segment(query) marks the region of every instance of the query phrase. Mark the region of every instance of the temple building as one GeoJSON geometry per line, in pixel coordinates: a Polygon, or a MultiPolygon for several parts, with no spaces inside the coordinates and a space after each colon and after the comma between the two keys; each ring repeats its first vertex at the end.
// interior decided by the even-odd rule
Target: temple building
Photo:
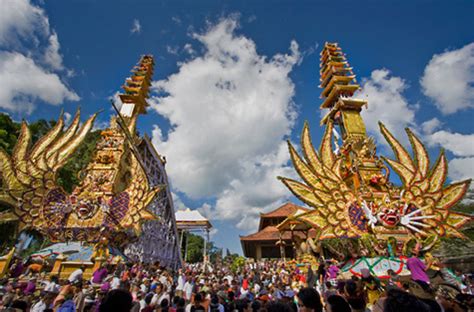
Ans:
{"type": "Polygon", "coordinates": [[[301,232],[294,233],[289,232],[282,232],[281,236],[277,226],[290,216],[291,216],[310,211],[308,209],[289,202],[272,211],[267,213],[261,213],[260,218],[259,227],[257,232],[246,236],[240,236],[241,243],[243,251],[245,257],[252,258],[258,260],[264,258],[295,258],[294,242],[295,236],[303,238],[306,234],[301,232]]]}

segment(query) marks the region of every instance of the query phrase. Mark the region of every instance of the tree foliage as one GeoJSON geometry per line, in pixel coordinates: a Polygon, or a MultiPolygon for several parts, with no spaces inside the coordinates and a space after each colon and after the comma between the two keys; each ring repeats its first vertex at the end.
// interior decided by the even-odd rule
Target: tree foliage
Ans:
{"type": "Polygon", "coordinates": [[[246,259],[242,256],[238,256],[236,257],[235,257],[230,266],[231,271],[235,273],[242,269],[244,267],[246,259]]]}
{"type": "Polygon", "coordinates": [[[7,153],[11,154],[18,137],[19,133],[20,127],[19,123],[13,122],[9,115],[5,114],[0,114],[0,147],[4,149],[7,153]]]}
{"type": "Polygon", "coordinates": [[[184,234],[184,242],[182,248],[182,256],[186,253],[185,260],[189,263],[195,263],[203,261],[204,238],[198,235],[192,233],[186,232],[184,234]],[[187,248],[187,253],[186,251],[187,248]]]}
{"type": "Polygon", "coordinates": [[[57,184],[62,187],[66,192],[72,192],[73,188],[79,184],[82,177],[80,176],[82,171],[92,159],[94,150],[97,142],[100,137],[100,130],[89,132],[86,137],[82,143],[78,148],[73,157],[58,171],[57,180],[57,184]]]}

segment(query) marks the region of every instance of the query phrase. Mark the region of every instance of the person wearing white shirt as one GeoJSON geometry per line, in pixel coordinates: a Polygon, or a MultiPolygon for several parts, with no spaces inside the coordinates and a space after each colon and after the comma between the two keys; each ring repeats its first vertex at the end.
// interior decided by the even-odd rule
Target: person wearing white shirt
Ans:
{"type": "Polygon", "coordinates": [[[183,291],[183,296],[186,301],[189,302],[191,301],[192,293],[193,289],[193,285],[192,282],[191,277],[188,277],[186,283],[184,284],[183,291]]]}
{"type": "Polygon", "coordinates": [[[72,284],[76,281],[82,281],[83,277],[84,269],[86,269],[82,266],[78,269],[77,269],[70,274],[68,278],[69,282],[72,284]]]}
{"type": "Polygon", "coordinates": [[[42,300],[40,300],[31,307],[30,311],[33,312],[41,312],[45,311],[48,307],[48,305],[42,300]]]}
{"type": "Polygon", "coordinates": [[[186,278],[184,274],[183,274],[181,269],[179,269],[178,274],[177,284],[176,291],[176,295],[181,297],[183,293],[184,286],[186,282],[186,278]]]}
{"type": "Polygon", "coordinates": [[[111,281],[110,284],[112,290],[117,289],[119,288],[120,284],[120,280],[118,276],[114,276],[111,281]]]}
{"type": "Polygon", "coordinates": [[[144,282],[140,285],[140,290],[145,294],[147,294],[149,290],[150,284],[150,280],[146,278],[142,281],[144,282]]]}
{"type": "Polygon", "coordinates": [[[45,281],[44,284],[45,284],[44,291],[52,293],[59,293],[60,287],[58,283],[58,279],[57,276],[51,276],[50,281],[45,281]]]}
{"type": "Polygon", "coordinates": [[[155,290],[155,293],[151,301],[151,305],[156,307],[160,306],[161,302],[166,298],[170,303],[170,298],[168,293],[167,293],[165,288],[164,285],[160,284],[158,284],[155,290]]]}
{"type": "Polygon", "coordinates": [[[33,305],[31,307],[30,312],[42,312],[49,308],[51,305],[55,296],[47,293],[37,302],[33,305]]]}

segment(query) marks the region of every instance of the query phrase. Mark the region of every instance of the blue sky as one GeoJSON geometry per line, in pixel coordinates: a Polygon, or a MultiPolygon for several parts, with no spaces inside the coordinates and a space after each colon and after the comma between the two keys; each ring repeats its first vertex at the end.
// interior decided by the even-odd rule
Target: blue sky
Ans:
{"type": "MultiPolygon", "coordinates": [[[[470,1],[356,1],[323,2],[315,1],[49,1],[4,0],[0,17],[0,109],[16,119],[56,118],[62,108],[72,115],[79,105],[86,116],[103,109],[97,125],[105,126],[112,112],[108,99],[118,91],[129,71],[141,54],[150,53],[155,56],[155,80],[149,113],[140,119],[139,130],[153,137],[157,150],[165,155],[177,207],[197,209],[211,218],[216,230],[212,238],[220,246],[241,253],[238,236],[255,231],[259,212],[268,211],[293,198],[276,180],[277,175],[293,175],[285,145],[286,138],[297,142],[304,119],[310,122],[314,140],[318,143],[322,130],[319,126],[319,53],[325,41],[338,41],[362,84],[361,96],[369,99],[369,109],[364,113],[370,133],[380,140],[375,123],[381,119],[403,140],[403,128],[409,126],[419,133],[435,158],[441,146],[447,150],[451,168],[450,178],[455,180],[474,176],[474,128],[472,122],[474,103],[474,3],[470,1]]],[[[381,140],[380,151],[388,152],[381,140]]]]}

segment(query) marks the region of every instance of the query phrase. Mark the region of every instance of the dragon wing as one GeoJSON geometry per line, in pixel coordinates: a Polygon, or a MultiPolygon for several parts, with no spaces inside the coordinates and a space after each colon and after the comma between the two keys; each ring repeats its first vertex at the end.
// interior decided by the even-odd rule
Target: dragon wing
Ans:
{"type": "Polygon", "coordinates": [[[80,127],[80,113],[79,109],[69,127],[63,132],[64,122],[62,114],[55,126],[31,147],[31,133],[26,121],[22,123],[19,137],[11,156],[7,154],[4,150],[0,150],[0,169],[3,190],[0,194],[0,201],[14,208],[7,213],[13,213],[20,222],[19,230],[29,227],[35,227],[40,225],[48,219],[41,210],[44,198],[50,190],[57,188],[55,181],[57,170],[64,165],[70,155],[76,150],[92,127],[96,114],[91,117],[80,127]]]}
{"type": "Polygon", "coordinates": [[[414,152],[414,160],[411,156],[401,144],[393,136],[382,123],[379,123],[381,132],[393,150],[397,160],[394,160],[382,157],[393,169],[401,178],[403,185],[403,191],[402,200],[408,203],[412,203],[419,208],[418,218],[414,220],[416,231],[423,236],[427,236],[431,234],[442,236],[453,236],[461,238],[465,236],[457,230],[472,219],[471,217],[460,213],[453,212],[450,208],[456,204],[465,194],[469,187],[471,179],[446,185],[445,185],[447,174],[447,160],[442,150],[433,168],[430,171],[430,162],[428,154],[424,146],[417,136],[408,127],[406,131],[414,152]]]}
{"type": "Polygon", "coordinates": [[[133,178],[131,182],[124,192],[128,194],[129,201],[128,205],[129,209],[126,215],[120,222],[120,225],[125,228],[134,228],[135,233],[139,234],[141,230],[141,221],[146,220],[154,220],[158,218],[151,212],[147,210],[148,205],[152,202],[155,197],[166,186],[162,185],[151,187],[150,186],[147,176],[144,170],[136,157],[132,153],[131,158],[131,175],[133,178]]]}
{"type": "Polygon", "coordinates": [[[309,223],[321,229],[321,238],[346,237],[357,237],[362,234],[357,227],[352,225],[348,212],[349,205],[358,199],[356,197],[343,180],[341,176],[341,163],[342,159],[336,159],[332,147],[332,138],[333,122],[328,122],[322,142],[319,149],[319,153],[316,152],[311,141],[308,124],[305,123],[302,134],[301,141],[304,161],[300,156],[290,142],[288,142],[291,159],[300,177],[303,179],[304,183],[299,182],[288,178],[278,177],[290,190],[299,199],[315,209],[296,217],[298,220],[309,223]]]}

